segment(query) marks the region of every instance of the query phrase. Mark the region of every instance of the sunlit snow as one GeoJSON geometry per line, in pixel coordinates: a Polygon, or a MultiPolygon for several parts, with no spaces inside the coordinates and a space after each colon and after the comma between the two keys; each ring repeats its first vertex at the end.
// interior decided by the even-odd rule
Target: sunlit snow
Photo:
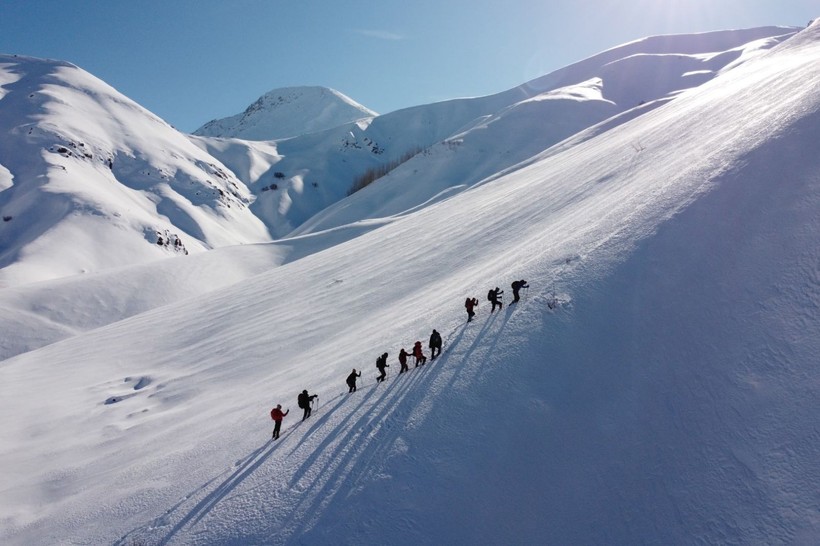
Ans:
{"type": "Polygon", "coordinates": [[[632,42],[497,96],[449,101],[379,116],[363,127],[347,125],[282,141],[260,142],[187,137],[78,69],[33,59],[3,57],[0,152],[0,213],[13,218],[0,225],[2,352],[0,367],[0,540],[5,544],[559,544],[814,543],[820,540],[820,428],[820,213],[820,23],[805,29],[768,28],[632,42]],[[341,139],[364,146],[392,137],[390,156],[419,145],[423,151],[380,180],[345,198],[349,177],[330,182],[339,164],[352,174],[384,159],[362,148],[346,156],[341,139]],[[400,376],[397,354],[420,339],[425,347],[433,327],[445,338],[443,355],[400,376]],[[181,235],[189,254],[144,241],[153,226],[181,235]],[[320,395],[313,417],[302,423],[295,396],[304,389],[320,395]],[[93,158],[51,151],[58,134],[91,151],[93,158]],[[280,440],[271,441],[270,408],[290,408],[280,440]],[[486,292],[497,285],[505,291],[503,309],[490,315],[486,292]],[[388,351],[388,381],[375,386],[375,359],[388,351]],[[348,395],[344,380],[353,367],[364,371],[358,392],[348,395]],[[480,300],[476,318],[468,325],[463,301],[470,295],[480,300]],[[512,280],[528,280],[521,302],[510,305],[512,280]],[[203,188],[222,189],[228,196],[195,197],[203,188]],[[31,91],[52,97],[27,104],[31,91]]]}

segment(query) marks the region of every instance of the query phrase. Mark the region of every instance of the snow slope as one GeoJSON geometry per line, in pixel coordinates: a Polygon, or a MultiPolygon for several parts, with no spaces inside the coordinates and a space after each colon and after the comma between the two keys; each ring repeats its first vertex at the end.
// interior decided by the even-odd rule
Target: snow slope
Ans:
{"type": "Polygon", "coordinates": [[[325,88],[296,88],[272,92],[256,102],[242,122],[249,128],[279,120],[283,125],[300,126],[300,136],[271,143],[188,137],[89,74],[68,63],[5,55],[0,58],[0,209],[0,287],[58,278],[234,244],[256,243],[339,226],[367,218],[378,219],[409,211],[456,192],[530,157],[585,128],[647,103],[637,114],[754,56],[796,32],[793,28],[767,28],[649,39],[615,48],[527,84],[493,96],[434,103],[375,117],[348,99],[325,88]],[[341,203],[361,175],[422,151],[382,183],[391,185],[384,203],[367,193],[367,207],[341,203]],[[305,134],[316,129],[307,118],[333,129],[305,134]],[[359,121],[336,126],[344,119],[359,121]],[[334,112],[353,111],[338,118],[334,112]],[[353,209],[369,212],[351,216],[353,209]]]}
{"type": "Polygon", "coordinates": [[[272,90],[259,98],[242,113],[225,118],[212,120],[195,131],[194,135],[211,137],[236,138],[247,140],[276,140],[324,130],[359,120],[373,117],[377,114],[335,90],[323,87],[291,87],[272,90]]]}
{"type": "MultiPolygon", "coordinates": [[[[520,165],[561,140],[560,150],[666,104],[682,91],[742,64],[795,33],[795,29],[768,28],[651,38],[617,47],[510,91],[491,96],[424,105],[321,132],[275,142],[185,136],[86,73],[69,64],[12,57],[1,72],[7,96],[0,104],[12,143],[4,160],[14,170],[0,170],[4,222],[0,227],[6,266],[0,273],[0,283],[11,289],[0,293],[0,328],[9,333],[0,343],[1,359],[180,299],[240,280],[227,272],[222,282],[181,283],[189,277],[185,264],[171,266],[177,273],[153,279],[138,304],[125,305],[106,295],[84,296],[98,291],[96,273],[122,275],[122,264],[135,264],[137,278],[148,279],[142,272],[166,269],[140,266],[169,256],[237,243],[249,243],[334,229],[323,241],[351,237],[441,200],[520,165]],[[407,153],[421,152],[371,186],[345,199],[352,180],[407,153]],[[59,290],[47,285],[23,286],[28,282],[64,277],[59,290]],[[72,311],[46,303],[50,298],[72,311]],[[93,273],[84,282],[76,273],[93,273]]],[[[300,119],[310,96],[321,109],[323,92],[310,94],[306,89],[297,102],[276,102],[275,115],[292,121],[300,119]]],[[[253,116],[274,112],[260,106],[253,116]]],[[[257,261],[246,273],[259,271],[257,261]]],[[[641,142],[629,143],[637,151],[641,142]]]]}
{"type": "MultiPolygon", "coordinates": [[[[427,205],[527,159],[579,131],[628,111],[639,115],[670,100],[686,89],[693,88],[765,51],[797,32],[794,28],[768,27],[690,35],[653,37],[616,47],[510,90],[490,96],[452,100],[409,108],[312,134],[276,142],[277,159],[267,172],[244,181],[259,197],[250,207],[277,238],[335,227],[366,218],[387,217],[427,205]],[[389,187],[359,198],[368,203],[354,206],[344,199],[360,176],[416,153],[415,157],[378,182],[389,187]],[[353,216],[353,211],[367,211],[364,215],[353,216]]],[[[230,157],[209,149],[221,162],[230,163],[230,157]]]]}
{"type": "Polygon", "coordinates": [[[170,255],[201,251],[213,247],[271,240],[266,227],[247,208],[252,198],[246,186],[216,160],[191,143],[187,137],[95,77],[69,63],[4,55],[0,57],[3,91],[0,101],[0,161],[4,174],[0,178],[0,210],[4,219],[0,227],[0,288],[159,259],[170,255]]]}
{"type": "Polygon", "coordinates": [[[820,327],[820,160],[814,152],[820,133],[820,24],[663,106],[544,154],[542,159],[362,234],[200,298],[186,299],[12,358],[1,364],[0,541],[11,544],[74,542],[162,544],[441,543],[816,543],[820,538],[818,438],[820,327]],[[427,336],[433,326],[444,334],[446,351],[440,359],[374,388],[372,362],[387,349],[393,373],[397,350],[427,336]],[[533,286],[523,301],[491,316],[482,302],[476,322],[465,325],[462,299],[523,277],[533,286]],[[305,387],[320,394],[320,408],[312,419],[299,425],[294,395],[305,387]],[[267,412],[275,402],[291,408],[281,440],[270,443],[267,412]],[[343,394],[343,379],[352,367],[364,368],[366,385],[353,395],[343,394]]]}

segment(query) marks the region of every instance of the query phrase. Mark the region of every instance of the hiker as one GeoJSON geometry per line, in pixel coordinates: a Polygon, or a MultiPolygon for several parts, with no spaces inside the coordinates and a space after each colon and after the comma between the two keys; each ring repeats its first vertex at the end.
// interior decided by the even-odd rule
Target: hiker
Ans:
{"type": "Polygon", "coordinates": [[[386,380],[386,367],[390,367],[387,363],[388,352],[384,352],[378,359],[377,357],[376,366],[380,373],[380,374],[377,378],[377,383],[386,380]]]}
{"type": "Polygon", "coordinates": [[[307,390],[303,390],[298,397],[298,406],[304,410],[303,421],[309,417],[310,417],[312,410],[311,405],[313,400],[319,396],[315,394],[309,395],[307,390]]]}
{"type": "Polygon", "coordinates": [[[526,281],[524,279],[512,282],[511,286],[513,291],[513,295],[514,299],[511,303],[519,302],[519,291],[523,288],[530,288],[526,281]]]}
{"type": "Polygon", "coordinates": [[[440,335],[434,328],[429,339],[429,346],[431,350],[431,360],[435,359],[437,355],[441,353],[442,339],[440,335]]]}
{"type": "Polygon", "coordinates": [[[502,310],[503,305],[500,299],[503,292],[499,287],[495,287],[495,289],[491,289],[488,293],[488,300],[492,303],[491,314],[495,309],[497,305],[502,310]]]}
{"type": "Polygon", "coordinates": [[[418,367],[420,364],[423,365],[426,363],[426,356],[423,354],[421,341],[416,341],[413,348],[413,355],[415,358],[415,367],[418,367]]]}
{"type": "Polygon", "coordinates": [[[409,371],[407,363],[408,353],[403,347],[399,352],[398,359],[401,366],[399,374],[409,371]]]}
{"type": "Polygon", "coordinates": [[[272,439],[278,439],[280,434],[280,430],[283,418],[289,413],[289,409],[282,413],[281,404],[277,404],[277,406],[271,410],[271,418],[275,423],[272,435],[272,439]]]}
{"type": "Polygon", "coordinates": [[[467,298],[465,302],[465,306],[468,316],[468,322],[472,321],[472,319],[475,315],[474,309],[478,304],[478,300],[475,298],[467,298]]]}
{"type": "Polygon", "coordinates": [[[356,383],[356,379],[361,376],[361,372],[357,372],[355,368],[353,368],[351,374],[349,374],[346,380],[347,384],[349,388],[349,393],[355,392],[357,389],[356,383]]]}

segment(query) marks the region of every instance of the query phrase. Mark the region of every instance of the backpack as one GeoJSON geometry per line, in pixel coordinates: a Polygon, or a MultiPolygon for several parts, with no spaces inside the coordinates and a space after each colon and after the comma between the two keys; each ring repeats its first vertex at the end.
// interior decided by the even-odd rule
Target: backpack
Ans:
{"type": "Polygon", "coordinates": [[[488,293],[487,297],[489,301],[493,301],[495,297],[495,293],[494,290],[491,289],[488,293]]]}
{"type": "Polygon", "coordinates": [[[298,397],[298,407],[302,409],[306,408],[308,404],[307,397],[304,393],[300,393],[298,397]]]}

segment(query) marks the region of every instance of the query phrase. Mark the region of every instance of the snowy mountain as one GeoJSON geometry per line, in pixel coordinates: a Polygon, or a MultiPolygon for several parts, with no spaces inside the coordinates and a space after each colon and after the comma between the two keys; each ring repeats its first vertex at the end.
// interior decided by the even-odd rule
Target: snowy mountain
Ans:
{"type": "MultiPolygon", "coordinates": [[[[427,150],[305,224],[300,234],[267,243],[238,245],[0,290],[0,304],[17,322],[4,332],[40,331],[53,342],[0,363],[0,470],[0,540],[5,544],[102,543],[133,544],[555,544],[816,543],[820,540],[818,427],[820,335],[820,159],[814,151],[820,138],[820,22],[806,30],[753,30],[733,46],[728,33],[669,38],[677,44],[701,45],[673,71],[672,84],[656,84],[659,62],[678,63],[651,39],[547,77],[544,90],[523,86],[518,99],[463,99],[376,117],[348,139],[349,159],[390,155],[414,142],[427,150]],[[397,352],[427,338],[434,327],[444,335],[442,357],[398,376],[397,352]],[[630,70],[629,86],[649,92],[642,99],[608,84],[601,68],[615,62],[630,70]],[[279,441],[271,442],[269,411],[277,402],[290,409],[279,441]],[[295,395],[304,389],[320,395],[314,415],[302,423],[295,395]],[[497,284],[507,292],[503,309],[490,315],[484,293],[497,284]],[[507,142],[555,141],[518,160],[507,142]],[[694,66],[715,68],[700,84],[678,92],[694,66]],[[374,360],[389,351],[390,378],[376,387],[374,360]],[[358,392],[349,395],[343,381],[353,367],[365,372],[358,392]],[[520,302],[510,306],[510,282],[523,278],[530,282],[520,302]],[[464,297],[481,298],[475,321],[465,324],[464,297]],[[423,120],[429,121],[392,134],[391,120],[423,120]],[[563,113],[567,134],[547,123],[563,113]],[[541,124],[531,121],[536,110],[550,114],[541,124]],[[658,49],[649,56],[630,49],[658,49]]],[[[285,166],[301,141],[323,142],[319,133],[278,142],[259,143],[191,137],[196,149],[255,190],[271,167],[296,198],[295,173],[285,166]]],[[[22,185],[20,166],[3,158],[5,184],[22,185]]],[[[16,73],[4,69],[2,108],[16,73]]],[[[92,160],[68,157],[66,168],[92,160]]],[[[72,231],[55,230],[66,246],[72,231]]]]}
{"type": "Polygon", "coordinates": [[[231,138],[250,140],[276,140],[324,130],[362,119],[371,118],[378,115],[339,92],[325,87],[291,87],[272,90],[259,98],[242,113],[225,118],[212,120],[196,130],[194,134],[200,136],[231,138]]]}
{"type": "Polygon", "coordinates": [[[264,126],[274,115],[308,133],[273,143],[186,136],[81,69],[67,63],[5,56],[0,63],[4,93],[0,103],[0,160],[3,188],[0,210],[7,221],[0,226],[0,287],[153,261],[174,253],[199,252],[221,246],[260,242],[402,214],[451,195],[515,165],[586,128],[607,121],[604,129],[653,109],[680,93],[740,64],[792,35],[795,29],[766,28],[653,38],[626,44],[498,95],[425,105],[314,132],[305,119],[342,121],[331,114],[342,103],[358,113],[345,119],[362,118],[358,105],[323,87],[271,91],[250,108],[244,126],[264,126]],[[352,196],[366,205],[351,207],[345,198],[357,182],[370,173],[388,169],[410,158],[375,184],[383,187],[352,196]]]}
{"type": "MultiPolygon", "coordinates": [[[[600,131],[662,105],[684,91],[704,83],[760,54],[795,33],[795,29],[769,27],[753,29],[648,38],[617,47],[502,93],[491,96],[447,101],[400,110],[325,131],[276,142],[277,161],[268,170],[243,180],[258,197],[250,209],[266,223],[275,238],[331,228],[361,220],[383,218],[410,211],[467,188],[542,151],[588,127],[610,120],[600,131]],[[407,157],[413,158],[377,182],[384,188],[354,196],[354,200],[368,200],[367,206],[352,206],[344,199],[362,176],[402,162],[407,157]],[[350,216],[352,211],[365,212],[363,217],[350,216]]],[[[256,149],[257,143],[236,143],[227,154],[204,141],[197,141],[222,162],[230,166],[241,145],[256,149]]]]}
{"type": "MultiPolygon", "coordinates": [[[[487,97],[460,99],[412,108],[278,142],[255,142],[235,139],[186,137],[92,76],[68,63],[9,57],[9,64],[1,64],[5,96],[0,101],[0,121],[8,130],[7,143],[0,151],[0,163],[8,174],[0,204],[5,222],[0,225],[0,251],[6,266],[0,270],[0,285],[13,289],[0,292],[0,327],[16,334],[0,340],[0,357],[5,358],[84,331],[241,279],[227,274],[224,281],[196,282],[189,273],[155,276],[162,268],[140,268],[136,277],[150,283],[150,293],[128,296],[127,304],[118,293],[100,293],[89,302],[81,289],[56,298],[50,285],[22,286],[32,281],[63,278],[62,287],[87,285],[76,273],[89,274],[88,285],[96,287],[98,278],[123,275],[122,266],[153,263],[156,259],[240,243],[245,244],[333,229],[318,247],[348,239],[451,196],[533,157],[568,137],[582,141],[669,102],[688,86],[700,84],[743,63],[793,35],[796,29],[768,28],[649,38],[620,46],[503,93],[487,97]],[[346,199],[356,177],[399,161],[403,155],[413,157],[377,181],[346,199]],[[37,224],[21,220],[37,217],[37,224]]],[[[258,273],[265,260],[242,272],[258,273]]],[[[631,142],[628,149],[640,149],[642,142],[631,142]]]]}
{"type": "Polygon", "coordinates": [[[193,145],[187,137],[92,75],[69,63],[0,55],[0,79],[3,91],[0,101],[0,164],[4,173],[0,182],[0,209],[4,221],[0,226],[0,288],[155,260],[221,246],[270,240],[266,227],[248,210],[253,198],[247,187],[213,157],[193,145]]]}

